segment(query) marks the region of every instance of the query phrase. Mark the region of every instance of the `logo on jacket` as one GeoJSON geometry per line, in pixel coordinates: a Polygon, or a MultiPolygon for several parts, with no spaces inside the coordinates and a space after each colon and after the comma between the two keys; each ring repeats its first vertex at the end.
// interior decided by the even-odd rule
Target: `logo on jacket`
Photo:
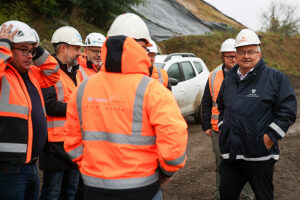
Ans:
{"type": "Polygon", "coordinates": [[[256,89],[252,89],[251,91],[252,92],[248,94],[247,97],[253,97],[257,98],[260,96],[256,94],[256,89]]]}

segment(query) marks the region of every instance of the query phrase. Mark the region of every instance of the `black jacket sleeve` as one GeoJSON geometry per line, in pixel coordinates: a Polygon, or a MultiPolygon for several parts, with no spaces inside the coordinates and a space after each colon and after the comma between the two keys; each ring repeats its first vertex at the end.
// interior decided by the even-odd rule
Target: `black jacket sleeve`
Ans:
{"type": "Polygon", "coordinates": [[[216,100],[218,107],[218,109],[220,113],[219,114],[218,121],[219,131],[221,126],[221,125],[223,122],[224,111],[225,107],[223,101],[224,85],[224,80],[223,82],[220,89],[217,99],[217,102],[216,100]]]}
{"type": "Polygon", "coordinates": [[[212,128],[211,121],[211,117],[212,103],[212,99],[209,86],[209,78],[206,85],[203,96],[202,103],[202,128],[204,131],[212,128]]]}
{"type": "Polygon", "coordinates": [[[63,117],[67,116],[66,115],[67,104],[59,101],[57,99],[57,94],[55,89],[53,85],[52,87],[46,88],[42,88],[42,91],[45,103],[46,111],[47,115],[52,116],[63,117]]]}

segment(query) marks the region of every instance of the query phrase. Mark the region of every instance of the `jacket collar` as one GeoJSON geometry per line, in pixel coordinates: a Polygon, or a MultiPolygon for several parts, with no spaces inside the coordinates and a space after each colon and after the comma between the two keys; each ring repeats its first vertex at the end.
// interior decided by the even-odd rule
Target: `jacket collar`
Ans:
{"type": "MultiPolygon", "coordinates": [[[[265,68],[265,64],[263,58],[261,58],[259,62],[255,65],[254,69],[250,72],[248,74],[243,80],[247,80],[249,79],[258,73],[264,68],[265,68]]],[[[234,79],[235,80],[239,82],[241,81],[237,73],[238,69],[239,69],[239,65],[238,64],[236,65],[230,70],[229,69],[228,75],[234,79]]]]}

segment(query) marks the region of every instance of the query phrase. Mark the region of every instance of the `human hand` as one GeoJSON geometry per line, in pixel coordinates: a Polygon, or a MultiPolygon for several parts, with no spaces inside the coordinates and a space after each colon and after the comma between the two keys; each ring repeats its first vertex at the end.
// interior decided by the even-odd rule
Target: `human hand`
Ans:
{"type": "Polygon", "coordinates": [[[159,179],[160,185],[161,187],[165,185],[171,181],[171,177],[167,177],[160,173],[159,175],[159,179]]]}
{"type": "Polygon", "coordinates": [[[212,129],[208,129],[204,131],[204,134],[209,135],[207,136],[212,136],[212,129]]]}
{"type": "Polygon", "coordinates": [[[4,24],[1,28],[0,33],[0,39],[7,39],[11,41],[12,41],[12,40],[14,36],[18,31],[17,28],[15,31],[11,32],[11,30],[13,27],[14,26],[10,24],[8,27],[4,24]]]}
{"type": "Polygon", "coordinates": [[[267,150],[270,150],[274,143],[270,138],[268,135],[269,134],[264,134],[264,145],[266,146],[267,150]]]}

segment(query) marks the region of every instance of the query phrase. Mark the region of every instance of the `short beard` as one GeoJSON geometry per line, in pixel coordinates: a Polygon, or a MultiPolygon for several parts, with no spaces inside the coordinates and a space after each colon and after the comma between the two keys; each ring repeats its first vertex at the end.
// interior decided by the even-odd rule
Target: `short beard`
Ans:
{"type": "Polygon", "coordinates": [[[74,66],[78,64],[77,58],[72,58],[74,59],[67,59],[69,66],[74,66]]]}

